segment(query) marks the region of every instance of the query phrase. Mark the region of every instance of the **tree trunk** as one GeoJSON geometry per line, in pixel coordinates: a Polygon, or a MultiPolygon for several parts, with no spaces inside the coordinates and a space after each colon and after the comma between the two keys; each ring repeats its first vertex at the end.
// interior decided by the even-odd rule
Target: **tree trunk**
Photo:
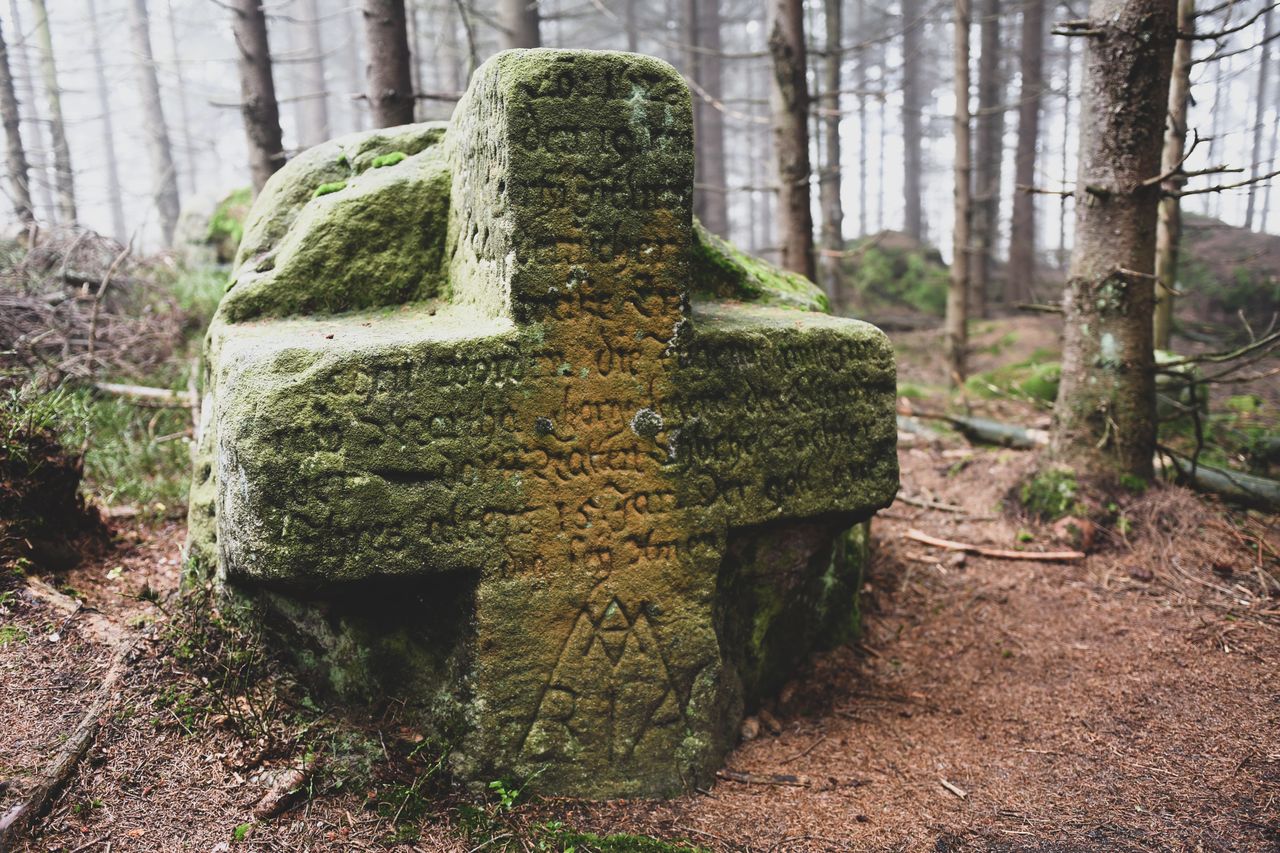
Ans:
{"type": "Polygon", "coordinates": [[[503,49],[536,48],[542,45],[540,31],[540,18],[537,0],[499,0],[500,41],[503,49]]]}
{"type": "Polygon", "coordinates": [[[234,0],[233,15],[233,29],[239,53],[239,72],[241,84],[241,110],[248,143],[250,167],[255,194],[260,191],[270,176],[284,164],[285,160],[266,21],[260,0],[234,0]]]}
{"type": "Polygon", "coordinates": [[[771,92],[774,136],[779,178],[778,207],[778,231],[781,243],[781,266],[811,279],[815,278],[813,227],[811,208],[808,118],[809,102],[806,75],[807,67],[802,0],[768,0],[766,29],[773,70],[771,92]]]}
{"type": "Polygon", "coordinates": [[[902,0],[903,53],[902,64],[902,119],[903,141],[904,232],[916,240],[922,240],[924,235],[921,191],[922,169],[922,122],[923,100],[920,76],[921,54],[920,33],[924,23],[920,0],[902,0]]]}
{"type": "Polygon", "coordinates": [[[842,0],[825,0],[826,55],[823,66],[823,84],[820,98],[825,158],[820,176],[821,242],[823,251],[820,263],[822,284],[836,309],[843,309],[847,303],[842,280],[842,253],[844,249],[843,224],[840,124],[842,72],[842,0]]]}
{"type": "MultiPolygon", "coordinates": [[[[1267,108],[1271,105],[1268,101],[1268,87],[1270,72],[1270,56],[1271,50],[1270,39],[1272,32],[1272,7],[1268,6],[1263,18],[1263,32],[1259,62],[1256,98],[1256,118],[1253,129],[1252,140],[1252,177],[1256,179],[1263,173],[1263,143],[1267,108]]],[[[1256,180],[1248,185],[1245,225],[1246,229],[1255,230],[1255,220],[1256,198],[1259,184],[1256,180]]]]}
{"type": "Polygon", "coordinates": [[[17,218],[24,226],[34,221],[34,217],[29,184],[29,168],[21,136],[19,107],[9,64],[8,50],[1,31],[0,34],[0,118],[3,124],[6,140],[6,165],[12,191],[12,200],[17,218]]]}
{"type": "Polygon", "coordinates": [[[1000,0],[982,0],[980,32],[981,48],[977,87],[978,93],[977,140],[975,155],[975,167],[972,232],[972,252],[970,266],[969,315],[980,318],[987,316],[987,303],[994,260],[994,251],[998,238],[1004,127],[1004,83],[1000,61],[1001,11],[1000,0]]]}
{"type": "Polygon", "coordinates": [[[196,191],[197,168],[196,163],[196,147],[193,140],[188,95],[176,27],[176,19],[173,8],[173,0],[166,0],[166,15],[170,45],[170,53],[173,59],[181,129],[183,152],[186,162],[186,175],[188,191],[193,195],[196,191]]]}
{"type": "MultiPolygon", "coordinates": [[[[411,89],[415,94],[425,91],[422,61],[422,52],[420,38],[420,23],[417,0],[406,0],[406,29],[407,43],[409,47],[411,89]]],[[[421,109],[415,96],[414,111],[415,121],[422,121],[421,109]]]]}
{"type": "MultiPolygon", "coordinates": [[[[1073,47],[1074,39],[1066,39],[1062,56],[1063,61],[1064,81],[1062,89],[1062,110],[1064,130],[1059,144],[1061,185],[1066,186],[1069,182],[1069,131],[1072,126],[1072,85],[1075,54],[1073,47]]],[[[1058,235],[1056,255],[1056,265],[1058,269],[1066,271],[1069,261],[1067,242],[1068,197],[1061,197],[1059,201],[1058,222],[1058,235]]]]}
{"type": "Polygon", "coordinates": [[[56,212],[47,165],[47,127],[40,110],[38,94],[30,57],[28,40],[20,35],[26,31],[23,26],[18,0],[9,0],[10,21],[16,34],[12,52],[14,62],[15,84],[19,104],[26,103],[24,122],[27,126],[27,155],[30,178],[28,184],[33,199],[33,211],[38,219],[40,210],[47,211],[50,221],[56,221],[56,212]]]}
{"type": "Polygon", "coordinates": [[[153,193],[165,246],[171,245],[179,214],[180,205],[177,178],[152,50],[149,29],[149,17],[145,0],[131,0],[129,6],[131,35],[136,56],[140,90],[142,98],[147,142],[153,169],[153,193]]]}
{"type": "Polygon", "coordinates": [[[363,0],[363,11],[368,59],[367,70],[368,94],[375,126],[388,127],[409,124],[414,121],[415,95],[412,84],[404,0],[363,0]]]}
{"type": "MultiPolygon", "coordinates": [[[[702,192],[695,192],[695,204],[699,218],[710,231],[724,238],[729,238],[728,199],[724,117],[719,109],[695,93],[694,104],[702,111],[699,126],[701,137],[697,142],[696,153],[698,157],[696,168],[702,192]]],[[[698,4],[697,17],[697,44],[705,50],[698,65],[699,74],[698,83],[708,97],[721,103],[724,96],[722,61],[720,55],[722,49],[720,0],[695,0],[698,4]]]]}
{"type": "MultiPolygon", "coordinates": [[[[1180,200],[1176,194],[1186,184],[1180,168],[1184,157],[1190,87],[1192,49],[1190,40],[1181,37],[1175,44],[1168,103],[1168,116],[1163,148],[1161,173],[1171,175],[1162,183],[1166,194],[1159,201],[1156,243],[1156,301],[1154,323],[1154,345],[1156,349],[1169,349],[1172,324],[1174,294],[1176,289],[1181,230],[1180,200]]],[[[1179,0],[1177,13],[1178,31],[1190,33],[1195,27],[1195,0],[1179,0]]]]}
{"type": "Polygon", "coordinates": [[[627,52],[639,52],[639,29],[637,21],[637,6],[638,0],[624,0],[624,25],[626,38],[627,52]]]}
{"type": "Polygon", "coordinates": [[[1162,188],[1143,183],[1159,173],[1176,27],[1176,5],[1168,0],[1092,0],[1088,27],[1098,33],[1086,41],[1082,85],[1080,148],[1077,176],[1075,240],[1064,300],[1064,331],[1061,381],[1053,418],[1050,452],[1053,460],[1072,466],[1083,477],[1133,476],[1150,479],[1156,432],[1152,331],[1156,212],[1162,188]]]}
{"type": "Polygon", "coordinates": [[[1009,257],[1004,291],[1006,304],[1031,301],[1036,270],[1036,200],[1034,194],[1017,188],[1034,186],[1036,182],[1036,164],[1043,85],[1044,0],[1026,0],[1023,10],[1020,55],[1019,60],[1021,79],[1019,98],[1019,121],[1015,157],[1015,186],[1012,205],[1009,257]]]}
{"type": "MultiPolygon", "coordinates": [[[[360,35],[362,28],[359,23],[357,6],[349,4],[346,8],[349,39],[348,49],[344,52],[346,60],[346,78],[348,88],[365,78],[364,63],[362,46],[363,40],[360,35]]],[[[351,130],[358,131],[367,128],[369,105],[367,98],[355,96],[355,92],[346,92],[350,113],[351,130]]]]}
{"type": "Polygon", "coordinates": [[[954,49],[954,72],[955,94],[954,135],[955,141],[953,255],[945,321],[945,348],[950,379],[954,387],[962,384],[966,374],[967,331],[970,259],[972,248],[970,243],[971,191],[971,142],[969,46],[970,32],[970,17],[969,0],[955,0],[954,49]]]}
{"type": "Polygon", "coordinates": [[[123,244],[127,238],[117,157],[114,135],[113,118],[102,50],[102,38],[95,0],[87,0],[87,9],[91,33],[91,51],[103,133],[103,152],[106,162],[108,192],[112,223],[112,235],[123,244]]]}
{"type": "Polygon", "coordinates": [[[328,140],[332,134],[328,106],[328,91],[325,67],[325,50],[319,0],[303,0],[301,13],[304,18],[302,42],[305,48],[306,60],[303,64],[303,85],[302,98],[299,104],[299,134],[301,147],[308,148],[328,140]]]}
{"type": "Polygon", "coordinates": [[[40,54],[40,61],[49,117],[49,124],[53,151],[58,214],[61,221],[67,224],[75,224],[77,220],[76,200],[70,154],[61,104],[61,90],[59,85],[51,33],[45,0],[31,0],[36,18],[35,26],[40,54]]]}
{"type": "MultiPolygon", "coordinates": [[[[867,186],[869,156],[867,126],[868,122],[867,99],[867,46],[864,42],[857,47],[856,73],[858,136],[858,237],[866,237],[869,233],[868,209],[869,205],[867,186]]],[[[866,32],[866,10],[867,0],[856,0],[855,11],[855,31],[860,39],[864,38],[862,34],[866,32]]]]}

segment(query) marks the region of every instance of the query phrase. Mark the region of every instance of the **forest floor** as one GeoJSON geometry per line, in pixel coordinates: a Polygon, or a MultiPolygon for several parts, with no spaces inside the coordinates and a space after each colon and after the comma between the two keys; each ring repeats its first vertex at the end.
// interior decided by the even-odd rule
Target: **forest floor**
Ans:
{"type": "MultiPolygon", "coordinates": [[[[761,734],[735,749],[715,786],[671,801],[589,803],[533,798],[513,806],[471,797],[437,780],[392,710],[364,732],[372,737],[367,781],[347,786],[332,768],[298,776],[305,793],[274,818],[254,819],[255,803],[289,769],[308,766],[348,730],[282,681],[219,677],[201,663],[207,636],[185,637],[177,599],[182,524],[121,524],[115,551],[48,580],[83,603],[71,612],[19,585],[0,593],[0,777],[17,780],[45,766],[98,697],[99,683],[123,646],[126,673],[106,698],[93,747],[20,850],[72,853],[142,851],[321,850],[660,849],[637,838],[597,841],[578,832],[631,833],[714,850],[1009,850],[1280,850],[1280,600],[1265,592],[1280,549],[1276,519],[1226,508],[1177,487],[1157,486],[1116,506],[1117,525],[1099,530],[1087,559],[1062,563],[958,555],[906,538],[911,529],[950,540],[1028,552],[1069,547],[1053,526],[1018,514],[1009,496],[1035,460],[1029,452],[977,447],[947,431],[933,438],[910,436],[900,446],[904,499],[878,516],[863,599],[866,635],[858,645],[822,654],[768,704],[761,734]],[[100,615],[119,633],[104,636],[100,615]]],[[[935,383],[928,333],[897,337],[904,381],[935,383]]],[[[1026,403],[997,400],[975,411],[1028,424],[1046,415],[1026,403]]],[[[0,815],[16,802],[17,784],[0,790],[0,815]]],[[[1035,347],[1020,325],[1012,349],[1035,347]]]]}

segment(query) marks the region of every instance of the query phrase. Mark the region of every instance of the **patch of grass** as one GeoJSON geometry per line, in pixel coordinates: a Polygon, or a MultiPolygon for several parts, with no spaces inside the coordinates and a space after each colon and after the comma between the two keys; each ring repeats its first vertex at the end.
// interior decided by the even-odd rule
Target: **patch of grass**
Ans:
{"type": "Polygon", "coordinates": [[[1073,472],[1064,468],[1053,468],[1039,472],[1023,484],[1020,494],[1021,502],[1028,511],[1045,520],[1055,520],[1064,516],[1080,514],[1082,510],[1078,499],[1079,485],[1073,472]]]}
{"type": "Polygon", "coordinates": [[[663,841],[649,836],[619,833],[602,836],[594,833],[576,831],[566,827],[561,821],[551,821],[535,826],[535,849],[542,851],[585,852],[600,853],[675,853],[679,851],[699,851],[703,849],[684,841],[674,842],[663,841]]]}
{"type": "Polygon", "coordinates": [[[0,627],[0,648],[4,648],[11,644],[23,643],[28,639],[29,634],[25,629],[12,625],[0,627]]]}

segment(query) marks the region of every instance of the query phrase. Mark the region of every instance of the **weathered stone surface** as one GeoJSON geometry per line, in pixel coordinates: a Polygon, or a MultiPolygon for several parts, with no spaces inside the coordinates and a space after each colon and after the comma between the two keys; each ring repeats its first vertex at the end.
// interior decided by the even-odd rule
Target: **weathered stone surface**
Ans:
{"type": "Polygon", "coordinates": [[[403,697],[451,746],[454,771],[471,780],[533,776],[544,789],[583,796],[669,794],[707,780],[732,744],[746,702],[772,688],[808,649],[850,632],[867,518],[896,492],[893,353],[883,334],[866,324],[817,313],[826,303],[811,283],[744,256],[702,231],[691,219],[692,125],[688,90],[677,73],[659,60],[627,54],[538,50],[501,53],[479,69],[449,128],[414,126],[338,140],[303,154],[271,180],[252,214],[232,285],[209,334],[205,415],[192,498],[189,558],[281,634],[302,666],[349,698],[403,697]]]}

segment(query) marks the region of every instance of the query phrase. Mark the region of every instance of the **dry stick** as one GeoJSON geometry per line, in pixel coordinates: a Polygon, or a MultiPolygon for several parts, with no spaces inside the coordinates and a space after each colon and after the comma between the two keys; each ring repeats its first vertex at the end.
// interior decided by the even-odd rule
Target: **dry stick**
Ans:
{"type": "Polygon", "coordinates": [[[51,763],[27,796],[0,818],[0,850],[12,849],[27,826],[48,804],[56,792],[64,786],[94,742],[100,726],[100,721],[112,702],[112,694],[126,670],[126,657],[133,644],[119,648],[93,702],[51,763]]]}
{"type": "Polygon", "coordinates": [[[717,778],[732,782],[751,785],[755,784],[764,785],[799,787],[808,787],[809,783],[801,777],[788,774],[771,774],[766,776],[729,770],[719,770],[716,774],[717,778]]]}
{"type": "Polygon", "coordinates": [[[947,780],[942,778],[939,779],[941,784],[946,790],[963,800],[967,798],[967,792],[966,792],[947,780]]]}
{"type": "Polygon", "coordinates": [[[115,271],[131,251],[132,237],[129,242],[113,261],[104,275],[100,285],[95,293],[92,308],[87,349],[87,370],[90,377],[94,375],[94,356],[101,301],[115,271]]]}
{"type": "Polygon", "coordinates": [[[189,389],[185,392],[174,391],[170,389],[128,384],[106,383],[95,383],[94,388],[105,393],[181,408],[188,408],[195,404],[196,394],[189,389]]]}
{"type": "Polygon", "coordinates": [[[812,744],[801,752],[784,759],[781,764],[786,764],[805,756],[812,752],[816,747],[827,739],[825,734],[816,739],[812,744]]]}
{"type": "Polygon", "coordinates": [[[920,531],[912,529],[905,534],[905,538],[944,549],[969,552],[990,558],[1041,561],[1070,561],[1084,559],[1087,555],[1081,551],[1027,552],[992,548],[933,537],[920,531]]]}

